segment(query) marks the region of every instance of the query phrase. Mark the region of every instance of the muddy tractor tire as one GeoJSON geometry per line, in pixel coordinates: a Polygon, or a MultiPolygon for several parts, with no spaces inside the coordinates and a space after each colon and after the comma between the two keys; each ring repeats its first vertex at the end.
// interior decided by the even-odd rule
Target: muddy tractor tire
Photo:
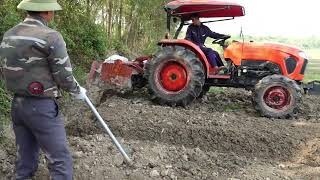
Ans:
{"type": "Polygon", "coordinates": [[[265,77],[257,83],[253,92],[252,101],[255,108],[261,115],[270,118],[278,118],[283,119],[288,118],[293,116],[297,109],[298,104],[301,100],[302,95],[301,94],[301,90],[298,84],[294,81],[286,77],[279,75],[273,75],[265,77]]]}
{"type": "Polygon", "coordinates": [[[151,60],[146,64],[146,68],[144,76],[148,82],[148,87],[151,98],[153,102],[163,105],[176,106],[181,106],[185,107],[192,102],[199,96],[202,91],[205,81],[205,74],[204,70],[203,65],[194,52],[184,47],[178,46],[166,46],[151,60]]]}
{"type": "Polygon", "coordinates": [[[211,86],[208,85],[204,85],[202,90],[199,96],[198,95],[198,99],[200,99],[204,97],[209,91],[211,87],[211,86]]]}

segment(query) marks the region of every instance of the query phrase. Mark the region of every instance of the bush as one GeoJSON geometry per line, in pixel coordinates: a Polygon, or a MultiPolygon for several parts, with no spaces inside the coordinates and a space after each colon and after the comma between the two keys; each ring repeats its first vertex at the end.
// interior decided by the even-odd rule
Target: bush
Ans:
{"type": "Polygon", "coordinates": [[[11,103],[10,105],[10,103],[12,98],[11,97],[5,89],[4,83],[3,80],[0,79],[0,139],[1,137],[1,130],[2,130],[4,125],[8,124],[10,116],[11,103]]]}
{"type": "Polygon", "coordinates": [[[101,26],[101,25],[96,24],[94,19],[93,19],[85,13],[86,7],[83,5],[74,1],[66,1],[62,3],[64,10],[57,13],[55,21],[56,25],[56,29],[61,32],[66,42],[70,57],[72,61],[76,66],[80,66],[82,69],[89,70],[91,66],[92,61],[100,59],[105,57],[107,47],[106,38],[107,40],[106,34],[101,26]]]}
{"type": "MultiPolygon", "coordinates": [[[[106,34],[101,26],[95,23],[95,20],[88,16],[84,12],[86,8],[84,5],[79,4],[75,1],[61,1],[64,9],[65,10],[57,12],[55,21],[49,26],[60,31],[64,38],[66,42],[68,48],[69,54],[71,58],[73,63],[87,70],[90,68],[92,60],[99,59],[105,55],[107,47],[106,39],[106,34]]],[[[25,11],[17,10],[16,6],[19,4],[20,0],[6,0],[0,4],[0,40],[2,40],[3,34],[7,31],[12,27],[22,21],[26,15],[25,11]]]]}
{"type": "Polygon", "coordinates": [[[2,41],[3,34],[9,29],[15,25],[22,20],[23,14],[22,12],[18,12],[16,8],[17,4],[21,1],[19,0],[6,0],[3,2],[1,2],[0,7],[0,38],[2,41]]]}

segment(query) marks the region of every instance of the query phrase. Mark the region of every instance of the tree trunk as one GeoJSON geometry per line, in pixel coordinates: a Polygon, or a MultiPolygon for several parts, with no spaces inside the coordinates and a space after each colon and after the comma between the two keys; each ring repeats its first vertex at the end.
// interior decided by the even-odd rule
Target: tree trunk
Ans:
{"type": "Polygon", "coordinates": [[[119,14],[118,19],[118,39],[121,40],[122,36],[122,25],[123,11],[123,0],[120,0],[119,14]]]}
{"type": "Polygon", "coordinates": [[[112,32],[112,23],[113,25],[112,21],[113,7],[113,3],[112,1],[114,0],[109,0],[109,4],[108,17],[108,36],[110,39],[112,32]]]}
{"type": "Polygon", "coordinates": [[[90,4],[90,0],[86,0],[86,12],[89,17],[90,15],[90,11],[91,7],[90,4]]]}

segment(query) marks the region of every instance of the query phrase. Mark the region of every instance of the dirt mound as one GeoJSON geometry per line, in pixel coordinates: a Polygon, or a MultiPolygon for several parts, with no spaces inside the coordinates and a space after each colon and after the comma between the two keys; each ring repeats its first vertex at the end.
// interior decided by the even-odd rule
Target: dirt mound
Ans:
{"type": "Polygon", "coordinates": [[[302,152],[297,155],[301,157],[297,157],[297,162],[303,164],[314,167],[320,167],[320,139],[318,138],[315,139],[308,142],[307,143],[305,147],[300,151],[302,152]]]}
{"type": "Polygon", "coordinates": [[[300,120],[311,122],[318,123],[320,122],[320,96],[313,96],[305,95],[301,104],[299,107],[299,112],[298,114],[300,118],[300,120]]]}
{"type": "Polygon", "coordinates": [[[78,179],[90,179],[94,177],[103,177],[107,179],[160,179],[164,178],[171,179],[180,179],[194,176],[203,177],[221,177],[221,175],[227,175],[231,176],[231,174],[238,171],[243,167],[247,165],[247,159],[236,155],[213,152],[205,152],[198,148],[186,148],[183,146],[178,146],[168,145],[160,143],[147,141],[121,141],[126,145],[127,150],[134,161],[134,166],[126,166],[121,156],[111,143],[109,139],[98,135],[87,136],[87,139],[73,138],[70,142],[77,145],[74,156],[76,159],[76,163],[82,164],[75,169],[86,170],[88,173],[77,174],[78,179]],[[107,170],[113,173],[108,172],[103,174],[107,170]],[[96,143],[97,141],[104,143],[96,143]],[[87,167],[83,164],[87,163],[87,167]]]}

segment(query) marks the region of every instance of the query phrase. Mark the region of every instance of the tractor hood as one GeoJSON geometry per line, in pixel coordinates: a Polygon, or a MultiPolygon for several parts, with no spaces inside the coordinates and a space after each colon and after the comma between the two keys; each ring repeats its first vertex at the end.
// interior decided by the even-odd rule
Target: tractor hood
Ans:
{"type": "Polygon", "coordinates": [[[243,59],[250,60],[264,60],[275,61],[275,64],[277,60],[281,59],[281,60],[291,56],[296,58],[297,59],[308,59],[306,55],[303,51],[298,48],[278,43],[266,43],[244,42],[246,43],[238,42],[233,42],[226,48],[224,52],[225,54],[225,58],[232,59],[236,65],[241,65],[242,58],[243,59]]]}
{"type": "Polygon", "coordinates": [[[224,51],[224,55],[225,59],[231,60],[236,66],[240,66],[244,64],[253,64],[259,62],[268,62],[278,67],[279,70],[281,70],[282,75],[289,77],[291,79],[299,81],[303,80],[306,67],[308,62],[308,58],[304,52],[298,48],[282,44],[274,43],[262,43],[248,42],[244,43],[240,42],[232,42],[224,51]]]}
{"type": "Polygon", "coordinates": [[[168,13],[173,16],[177,16],[182,18],[185,19],[190,19],[191,14],[197,13],[201,17],[205,18],[226,17],[235,17],[244,16],[245,12],[244,8],[240,5],[235,3],[219,1],[211,0],[176,0],[169,3],[164,7],[167,13],[168,13]]]}
{"type": "Polygon", "coordinates": [[[299,53],[303,52],[303,51],[296,47],[287,45],[288,44],[274,43],[258,43],[252,42],[250,43],[245,43],[244,46],[250,49],[250,48],[254,48],[263,50],[271,50],[278,51],[295,56],[299,56],[299,53]]]}

